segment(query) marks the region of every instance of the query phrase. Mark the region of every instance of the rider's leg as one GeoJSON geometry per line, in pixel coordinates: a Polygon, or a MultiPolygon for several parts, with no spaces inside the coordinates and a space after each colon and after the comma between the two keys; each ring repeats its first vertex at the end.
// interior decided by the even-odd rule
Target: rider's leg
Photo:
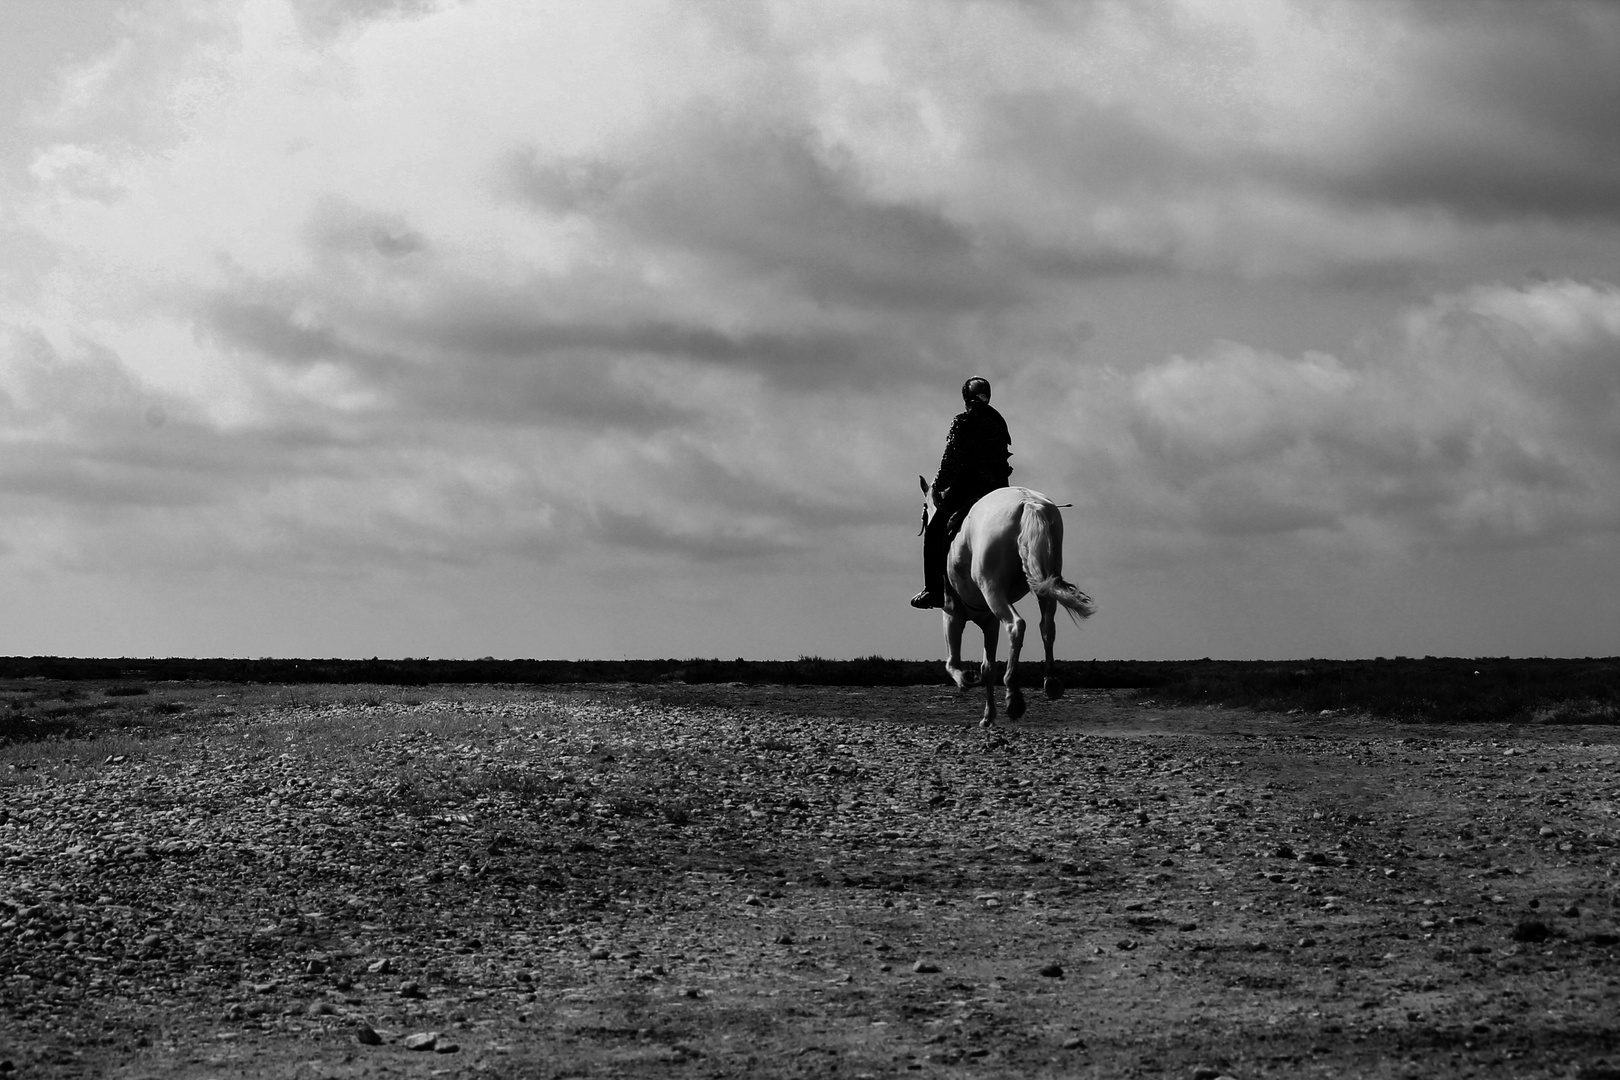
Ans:
{"type": "Polygon", "coordinates": [[[924,532],[924,562],[925,588],[910,601],[914,607],[927,608],[943,606],[943,590],[947,557],[949,549],[948,532],[949,520],[959,507],[959,501],[947,497],[931,517],[924,532]]]}

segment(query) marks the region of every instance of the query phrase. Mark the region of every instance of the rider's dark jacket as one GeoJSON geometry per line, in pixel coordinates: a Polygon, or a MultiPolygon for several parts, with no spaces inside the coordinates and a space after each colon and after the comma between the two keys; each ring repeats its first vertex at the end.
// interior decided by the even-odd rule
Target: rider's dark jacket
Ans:
{"type": "Polygon", "coordinates": [[[973,398],[966,409],[953,419],[934,485],[936,492],[951,489],[953,495],[969,495],[973,498],[1006,485],[1010,472],[1010,434],[1001,413],[985,402],[973,398]]]}

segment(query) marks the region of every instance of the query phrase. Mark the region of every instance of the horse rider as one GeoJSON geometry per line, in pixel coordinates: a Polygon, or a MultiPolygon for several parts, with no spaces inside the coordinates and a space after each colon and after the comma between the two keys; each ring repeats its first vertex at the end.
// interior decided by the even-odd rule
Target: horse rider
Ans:
{"type": "Polygon", "coordinates": [[[924,531],[925,588],[909,601],[913,607],[923,609],[942,607],[946,565],[952,520],[964,516],[973,503],[991,491],[1008,486],[1010,447],[1010,434],[1001,413],[990,406],[991,386],[983,377],[969,378],[961,389],[966,408],[953,419],[933,488],[938,504],[924,531]]]}

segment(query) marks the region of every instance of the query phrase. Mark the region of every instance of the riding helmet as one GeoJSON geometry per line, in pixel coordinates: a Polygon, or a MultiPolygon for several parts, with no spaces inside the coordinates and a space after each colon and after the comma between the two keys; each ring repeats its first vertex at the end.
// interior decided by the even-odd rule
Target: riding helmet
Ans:
{"type": "Polygon", "coordinates": [[[991,392],[990,382],[981,377],[976,376],[967,380],[962,387],[962,394],[964,402],[969,404],[978,396],[982,394],[988,398],[991,392]]]}

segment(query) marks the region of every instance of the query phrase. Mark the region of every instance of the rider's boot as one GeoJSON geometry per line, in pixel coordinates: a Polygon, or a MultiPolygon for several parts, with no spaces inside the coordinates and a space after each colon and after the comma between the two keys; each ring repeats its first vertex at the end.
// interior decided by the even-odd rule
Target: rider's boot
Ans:
{"type": "Polygon", "coordinates": [[[946,529],[947,520],[942,508],[929,522],[924,534],[924,570],[925,588],[909,601],[914,608],[927,609],[943,607],[943,595],[948,541],[946,529]]]}

